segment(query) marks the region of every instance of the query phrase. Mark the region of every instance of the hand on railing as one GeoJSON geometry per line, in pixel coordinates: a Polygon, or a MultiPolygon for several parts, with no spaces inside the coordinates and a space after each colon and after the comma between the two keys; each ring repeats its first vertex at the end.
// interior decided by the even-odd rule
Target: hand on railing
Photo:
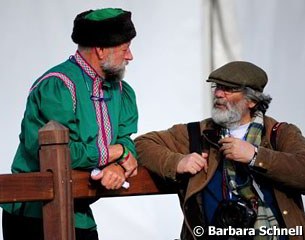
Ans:
{"type": "Polygon", "coordinates": [[[129,150],[127,147],[122,144],[115,144],[109,146],[109,162],[113,163],[114,162],[118,163],[121,166],[125,169],[125,177],[127,178],[132,177],[137,175],[137,169],[138,165],[137,161],[133,155],[129,150]]]}
{"type": "Polygon", "coordinates": [[[122,162],[118,162],[125,170],[125,176],[126,178],[136,176],[137,174],[137,169],[138,165],[137,161],[134,157],[130,151],[126,159],[122,162]]]}
{"type": "Polygon", "coordinates": [[[91,177],[93,180],[100,181],[101,185],[105,187],[107,189],[112,189],[112,190],[121,188],[122,187],[126,186],[125,179],[124,169],[116,163],[112,163],[105,167],[101,170],[97,168],[92,171],[91,173],[91,177]]]}

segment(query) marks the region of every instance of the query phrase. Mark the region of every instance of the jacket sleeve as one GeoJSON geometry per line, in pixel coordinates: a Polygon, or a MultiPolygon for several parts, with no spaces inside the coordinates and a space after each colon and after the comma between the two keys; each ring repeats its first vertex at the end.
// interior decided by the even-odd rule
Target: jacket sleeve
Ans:
{"type": "Polygon", "coordinates": [[[70,139],[69,144],[72,163],[72,168],[91,168],[98,165],[99,153],[96,144],[96,139],[97,135],[93,136],[88,136],[85,138],[79,134],[79,127],[73,107],[73,103],[71,93],[61,80],[54,77],[50,77],[40,83],[38,87],[31,92],[28,99],[28,104],[25,116],[26,121],[24,121],[26,125],[23,129],[27,132],[24,135],[26,142],[26,148],[27,152],[38,153],[38,129],[51,120],[54,120],[62,124],[69,129],[69,135],[70,139]]]}
{"type": "Polygon", "coordinates": [[[292,124],[286,124],[281,126],[278,130],[276,142],[276,150],[271,149],[266,147],[259,147],[257,158],[255,164],[255,169],[269,178],[285,187],[296,189],[301,191],[305,191],[305,139],[302,134],[299,128],[292,124]]]}
{"type": "Polygon", "coordinates": [[[161,131],[156,132],[156,131],[145,134],[135,139],[136,147],[138,152],[139,160],[141,164],[159,175],[164,178],[176,179],[176,171],[178,162],[184,157],[184,155],[189,153],[189,145],[186,125],[178,124],[167,130],[161,131]]]}

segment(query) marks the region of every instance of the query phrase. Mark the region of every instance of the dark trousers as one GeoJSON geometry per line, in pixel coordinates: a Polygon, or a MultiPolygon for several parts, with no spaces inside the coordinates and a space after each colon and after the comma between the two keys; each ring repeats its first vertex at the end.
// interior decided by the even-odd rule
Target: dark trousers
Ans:
{"type": "MultiPolygon", "coordinates": [[[[14,215],[10,214],[3,210],[2,218],[3,240],[14,240],[23,239],[40,240],[44,240],[43,233],[43,223],[41,219],[14,215]]],[[[75,228],[76,240],[98,240],[98,235],[96,230],[83,229],[75,228]]]]}

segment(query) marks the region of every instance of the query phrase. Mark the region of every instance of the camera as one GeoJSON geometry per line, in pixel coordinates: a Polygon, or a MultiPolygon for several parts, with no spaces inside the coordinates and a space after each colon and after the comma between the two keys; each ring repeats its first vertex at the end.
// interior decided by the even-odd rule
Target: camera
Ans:
{"type": "Polygon", "coordinates": [[[227,228],[230,226],[234,228],[252,228],[256,219],[257,215],[251,205],[247,203],[240,199],[236,200],[224,200],[220,202],[216,211],[214,215],[214,225],[217,227],[223,228],[227,228]]]}

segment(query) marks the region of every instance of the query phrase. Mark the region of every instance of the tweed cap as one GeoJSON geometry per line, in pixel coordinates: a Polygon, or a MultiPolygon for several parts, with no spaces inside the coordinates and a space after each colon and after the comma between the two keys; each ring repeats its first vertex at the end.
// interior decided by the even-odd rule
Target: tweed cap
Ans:
{"type": "Polygon", "coordinates": [[[212,82],[230,87],[249,87],[255,90],[262,92],[264,88],[268,81],[267,75],[265,71],[259,67],[249,62],[239,61],[235,61],[228,63],[217,69],[212,72],[209,76],[207,82],[212,82]]]}

